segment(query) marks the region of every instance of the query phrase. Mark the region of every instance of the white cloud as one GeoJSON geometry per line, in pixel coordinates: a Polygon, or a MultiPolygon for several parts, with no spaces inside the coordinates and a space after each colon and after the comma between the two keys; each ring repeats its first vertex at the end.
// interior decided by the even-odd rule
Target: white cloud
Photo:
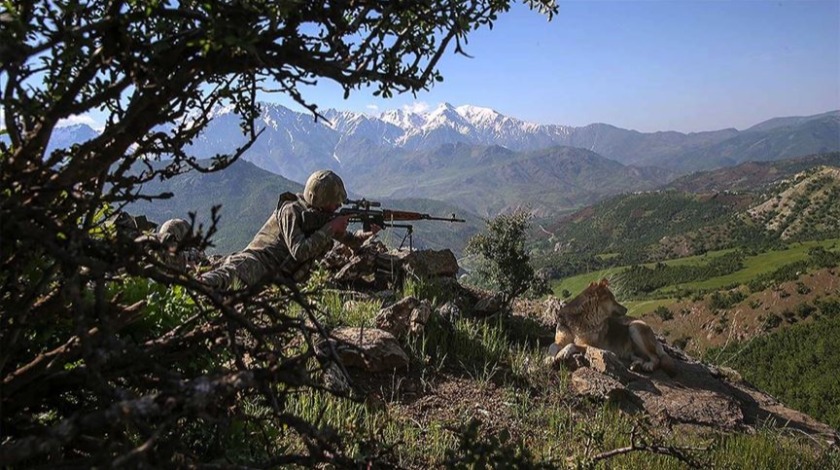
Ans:
{"type": "Polygon", "coordinates": [[[67,118],[61,120],[57,123],[57,127],[65,127],[78,124],[85,124],[91,127],[96,128],[99,124],[94,118],[89,115],[84,114],[82,115],[73,115],[67,118]]]}
{"type": "Polygon", "coordinates": [[[404,105],[402,107],[404,111],[411,113],[425,113],[430,109],[430,105],[427,103],[422,101],[418,101],[410,104],[404,105]]]}
{"type": "Polygon", "coordinates": [[[379,108],[377,105],[373,104],[370,104],[366,105],[366,107],[367,109],[373,112],[375,112],[379,110],[379,108]]]}

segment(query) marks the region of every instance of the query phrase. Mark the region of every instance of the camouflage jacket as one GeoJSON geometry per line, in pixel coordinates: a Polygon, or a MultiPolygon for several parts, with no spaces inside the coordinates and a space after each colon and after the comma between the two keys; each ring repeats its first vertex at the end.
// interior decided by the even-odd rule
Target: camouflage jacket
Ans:
{"type": "MultiPolygon", "coordinates": [[[[300,194],[283,193],[278,202],[277,208],[265,223],[244,251],[252,253],[274,268],[279,270],[279,274],[299,280],[308,275],[313,263],[328,252],[332,247],[334,238],[330,235],[325,225],[320,223],[318,227],[304,227],[304,220],[306,213],[318,212],[316,209],[309,207],[300,194]]],[[[364,241],[364,237],[350,233],[346,233],[334,239],[356,250],[364,241]]],[[[326,222],[330,219],[322,216],[314,219],[326,222]]]]}

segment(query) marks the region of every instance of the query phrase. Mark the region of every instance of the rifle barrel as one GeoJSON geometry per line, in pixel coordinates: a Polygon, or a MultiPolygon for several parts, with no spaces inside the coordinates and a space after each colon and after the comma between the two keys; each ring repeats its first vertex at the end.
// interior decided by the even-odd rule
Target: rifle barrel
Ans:
{"type": "Polygon", "coordinates": [[[450,217],[438,217],[427,214],[416,212],[393,210],[386,210],[381,211],[385,220],[405,221],[418,220],[434,220],[454,222],[465,222],[465,220],[456,218],[454,214],[450,217]]]}

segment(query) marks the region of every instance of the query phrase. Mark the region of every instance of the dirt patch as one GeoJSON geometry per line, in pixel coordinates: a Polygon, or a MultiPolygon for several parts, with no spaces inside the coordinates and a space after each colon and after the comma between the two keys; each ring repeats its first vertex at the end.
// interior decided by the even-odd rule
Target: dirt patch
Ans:
{"type": "Polygon", "coordinates": [[[840,296],[840,277],[837,269],[823,269],[800,276],[796,281],[784,282],[764,291],[749,293],[744,286],[740,288],[748,297],[726,310],[712,310],[708,304],[708,296],[701,301],[682,300],[669,307],[674,319],[664,321],[656,315],[648,314],[643,319],[670,342],[680,346],[690,354],[701,357],[709,348],[720,347],[733,342],[743,342],[755,336],[798,323],[814,321],[812,315],[807,314],[800,306],[806,304],[813,306],[816,300],[840,296]]]}

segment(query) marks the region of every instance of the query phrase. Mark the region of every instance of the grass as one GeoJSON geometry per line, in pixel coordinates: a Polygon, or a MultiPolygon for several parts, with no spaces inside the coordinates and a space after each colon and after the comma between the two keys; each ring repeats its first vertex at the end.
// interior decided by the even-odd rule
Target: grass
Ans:
{"type": "Polygon", "coordinates": [[[677,287],[695,290],[708,290],[724,288],[728,286],[745,284],[764,273],[772,271],[787,264],[807,259],[809,249],[820,246],[829,250],[839,239],[829,239],[831,240],[813,241],[792,244],[787,249],[770,251],[753,256],[744,258],[744,268],[733,273],[705,280],[688,283],[677,286],[670,286],[660,289],[654,293],[661,295],[668,295],[677,287]]]}
{"type": "Polygon", "coordinates": [[[660,306],[669,307],[678,301],[676,300],[678,299],[670,298],[665,299],[643,300],[633,300],[623,301],[622,304],[628,309],[627,316],[640,317],[655,310],[660,306]]]}
{"type": "MultiPolygon", "coordinates": [[[[642,429],[647,443],[705,450],[687,451],[705,466],[723,468],[836,468],[840,461],[837,452],[816,449],[811,441],[768,428],[753,434],[673,432],[648,423],[644,417],[626,415],[612,406],[576,397],[568,391],[570,375],[566,370],[555,370],[542,364],[544,353],[529,326],[504,320],[460,319],[452,323],[432,320],[423,335],[402,345],[411,358],[411,373],[425,384],[420,398],[404,400],[383,390],[384,405],[374,407],[317,390],[291,396],[286,411],[335,430],[349,446],[349,452],[362,466],[371,455],[370,443],[393,447],[388,462],[406,468],[440,468],[480,452],[492,452],[492,466],[503,467],[513,465],[505,459],[524,455],[516,449],[525,449],[528,462],[562,467],[569,465],[579,468],[634,468],[657,469],[688,468],[673,457],[638,451],[598,462],[591,459],[599,453],[628,445],[632,428],[642,429]],[[424,408],[424,399],[444,393],[436,387],[454,380],[458,385],[452,395],[440,395],[436,406],[424,408]],[[477,418],[479,422],[478,438],[465,444],[458,429],[464,429],[477,418]]],[[[379,305],[379,301],[346,302],[342,296],[327,292],[321,299],[337,324],[367,324],[379,305]]],[[[292,431],[283,430],[270,434],[277,444],[303,449],[292,431]]],[[[440,302],[447,294],[433,286],[411,285],[411,294],[426,293],[440,302]]],[[[627,302],[632,313],[671,303],[671,300],[627,302]]]]}
{"type": "MultiPolygon", "coordinates": [[[[771,251],[744,258],[744,268],[733,273],[701,281],[663,287],[654,292],[654,296],[667,300],[674,294],[677,288],[696,290],[710,290],[723,288],[732,285],[745,284],[762,273],[770,272],[784,265],[797,261],[808,259],[808,250],[818,246],[835,251],[840,250],[837,246],[840,239],[823,240],[792,243],[787,249],[771,251]]],[[[552,282],[551,288],[555,295],[560,296],[564,290],[568,290],[573,297],[582,291],[592,282],[605,278],[613,280],[629,266],[620,266],[573,276],[552,282]]],[[[733,252],[732,248],[694,256],[664,261],[666,265],[673,266],[706,264],[711,259],[733,252]]],[[[628,301],[621,298],[620,282],[616,282],[614,291],[622,302],[628,301]]],[[[644,266],[653,267],[656,263],[649,263],[644,266]]]]}
{"type": "MultiPolygon", "coordinates": [[[[573,296],[585,289],[591,282],[597,281],[603,278],[614,279],[617,275],[625,270],[630,266],[619,266],[573,276],[558,280],[553,281],[551,287],[554,293],[559,296],[564,289],[568,290],[573,296]]],[[[736,251],[732,249],[727,249],[707,253],[703,255],[699,255],[687,257],[664,261],[664,264],[671,266],[692,265],[698,265],[707,263],[712,259],[736,251]]],[[[642,266],[653,267],[657,263],[647,263],[642,266]]]]}

